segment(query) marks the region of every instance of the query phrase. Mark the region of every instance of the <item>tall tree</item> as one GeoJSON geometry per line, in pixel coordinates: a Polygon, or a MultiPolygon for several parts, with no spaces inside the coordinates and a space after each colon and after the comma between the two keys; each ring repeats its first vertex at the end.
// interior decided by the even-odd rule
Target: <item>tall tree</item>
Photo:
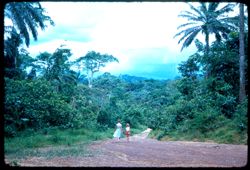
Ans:
{"type": "Polygon", "coordinates": [[[240,3],[239,7],[240,13],[240,25],[239,42],[240,42],[239,45],[240,64],[240,69],[239,67],[240,75],[240,84],[239,99],[241,103],[245,98],[246,96],[245,85],[245,71],[244,62],[245,58],[244,43],[244,4],[240,3]]]}
{"type": "Polygon", "coordinates": [[[94,73],[98,72],[100,68],[105,66],[106,63],[111,62],[119,62],[117,58],[113,57],[112,55],[104,54],[100,54],[99,52],[91,51],[84,56],[76,60],[76,63],[83,63],[85,67],[82,69],[85,69],[87,71],[88,85],[91,89],[92,85],[92,82],[94,73]]]}
{"type": "Polygon", "coordinates": [[[224,15],[233,10],[234,5],[232,4],[228,4],[223,7],[219,9],[218,10],[219,4],[214,2],[212,3],[200,3],[200,6],[196,7],[195,8],[192,4],[188,3],[190,7],[190,11],[184,11],[179,15],[178,16],[182,17],[187,18],[189,22],[181,25],[177,29],[183,28],[185,28],[175,35],[174,38],[183,34],[183,35],[178,42],[179,43],[185,40],[182,46],[181,51],[190,45],[198,34],[199,33],[205,34],[205,54],[208,55],[209,51],[209,35],[211,34],[215,34],[216,40],[220,41],[223,38],[227,38],[227,34],[231,32],[231,30],[235,28],[234,25],[227,22],[228,17],[224,15]]]}
{"type": "MultiPolygon", "coordinates": [[[[11,2],[6,4],[4,12],[5,17],[11,19],[14,28],[19,31],[19,34],[25,39],[25,43],[27,47],[29,47],[30,41],[29,31],[31,31],[33,37],[36,41],[38,35],[37,28],[39,28],[40,27],[43,31],[46,27],[46,21],[49,21],[51,25],[54,25],[54,23],[49,16],[48,16],[44,14],[45,12],[44,8],[42,8],[40,3],[38,2],[11,2]]],[[[9,31],[9,27],[5,27],[8,29],[9,31]]]]}
{"type": "Polygon", "coordinates": [[[55,80],[62,81],[63,77],[68,73],[70,72],[70,68],[71,64],[68,60],[69,58],[72,54],[70,49],[65,48],[61,48],[62,46],[59,48],[57,48],[53,54],[48,53],[48,52],[41,53],[35,58],[37,59],[36,63],[36,67],[47,80],[51,81],[55,80]]]}

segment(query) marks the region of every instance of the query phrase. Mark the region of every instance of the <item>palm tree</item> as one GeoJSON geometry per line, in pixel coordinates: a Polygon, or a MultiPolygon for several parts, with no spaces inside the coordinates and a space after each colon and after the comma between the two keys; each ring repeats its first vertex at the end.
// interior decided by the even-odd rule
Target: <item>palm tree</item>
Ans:
{"type": "MultiPolygon", "coordinates": [[[[49,21],[51,25],[54,25],[54,23],[49,16],[44,15],[45,10],[41,6],[39,2],[12,2],[6,4],[4,12],[5,16],[6,17],[10,19],[13,23],[13,27],[17,30],[19,30],[19,34],[25,39],[25,43],[27,47],[29,46],[30,42],[29,31],[31,31],[32,35],[35,40],[37,40],[37,28],[40,27],[43,31],[46,27],[45,22],[49,21]]],[[[6,27],[6,32],[8,32],[10,27],[6,27]]]]}
{"type": "Polygon", "coordinates": [[[9,31],[10,36],[4,42],[4,53],[5,59],[4,66],[8,68],[16,68],[17,60],[17,58],[19,54],[18,47],[22,42],[22,40],[20,36],[16,31],[15,29],[12,29],[10,33],[9,31]]]}
{"type": "Polygon", "coordinates": [[[178,44],[182,41],[184,40],[184,42],[182,46],[181,51],[185,48],[189,46],[200,32],[205,35],[205,54],[208,55],[209,51],[209,35],[211,34],[215,34],[216,40],[221,41],[222,38],[227,38],[228,33],[232,32],[230,31],[236,28],[235,27],[235,26],[229,22],[227,22],[229,17],[225,16],[225,14],[233,10],[234,5],[232,4],[228,4],[226,5],[222,8],[218,9],[219,3],[212,2],[214,3],[200,3],[200,6],[196,7],[195,8],[192,4],[188,3],[190,7],[191,11],[184,11],[179,15],[178,16],[182,17],[187,18],[189,22],[181,25],[176,29],[185,28],[182,30],[174,36],[174,38],[181,35],[181,34],[185,34],[179,39],[178,44]],[[186,27],[189,26],[188,28],[186,27]]]}

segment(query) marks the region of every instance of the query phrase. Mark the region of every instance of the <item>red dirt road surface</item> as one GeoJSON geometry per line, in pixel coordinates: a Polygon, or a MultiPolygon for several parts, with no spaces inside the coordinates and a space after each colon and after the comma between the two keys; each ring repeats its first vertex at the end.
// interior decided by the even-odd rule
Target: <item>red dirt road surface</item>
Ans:
{"type": "Polygon", "coordinates": [[[59,157],[54,157],[51,159],[47,159],[43,157],[30,157],[18,163],[20,166],[59,167],[243,167],[247,165],[247,145],[217,144],[218,143],[200,142],[174,141],[159,141],[152,139],[148,139],[147,136],[151,129],[148,129],[141,134],[132,136],[130,141],[128,142],[124,138],[119,141],[113,140],[98,141],[89,145],[89,149],[93,151],[94,154],[89,156],[59,157]]]}

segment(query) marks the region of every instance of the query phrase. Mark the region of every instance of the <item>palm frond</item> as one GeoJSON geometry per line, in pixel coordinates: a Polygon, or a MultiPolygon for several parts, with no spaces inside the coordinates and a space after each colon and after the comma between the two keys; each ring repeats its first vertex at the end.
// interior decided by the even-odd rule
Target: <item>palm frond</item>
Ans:
{"type": "MultiPolygon", "coordinates": [[[[221,41],[223,37],[224,38],[228,38],[225,36],[237,28],[237,24],[239,21],[236,17],[230,18],[224,15],[228,12],[232,11],[232,7],[235,5],[229,4],[218,10],[219,5],[220,4],[216,2],[210,3],[204,3],[200,2],[200,6],[198,7],[194,7],[193,5],[189,4],[190,8],[192,11],[185,11],[178,15],[180,17],[187,18],[190,22],[181,25],[177,27],[178,29],[188,27],[190,27],[177,33],[174,37],[174,38],[178,36],[182,35],[181,39],[178,42],[178,44],[184,40],[185,40],[183,44],[182,49],[189,46],[197,35],[200,32],[204,33],[207,37],[211,34],[215,34],[217,41],[221,41]]],[[[208,46],[208,43],[206,38],[206,42],[208,46]]]]}
{"type": "Polygon", "coordinates": [[[200,11],[200,10],[196,8],[190,3],[188,3],[189,6],[191,10],[195,11],[198,15],[199,16],[205,15],[200,11]]]}
{"type": "Polygon", "coordinates": [[[201,30],[199,27],[198,29],[194,29],[190,31],[186,32],[185,33],[178,42],[178,44],[185,39],[187,38],[185,37],[189,37],[192,33],[197,31],[200,32],[201,30]]]}
{"type": "Polygon", "coordinates": [[[190,33],[191,32],[195,31],[196,29],[200,29],[200,26],[196,26],[194,27],[188,28],[184,30],[181,31],[174,36],[174,38],[184,33],[185,33],[185,35],[190,33]]]}
{"type": "Polygon", "coordinates": [[[189,23],[183,24],[177,27],[177,29],[179,29],[186,26],[191,25],[198,24],[195,22],[191,22],[189,23]]]}
{"type": "Polygon", "coordinates": [[[22,9],[19,3],[14,3],[14,2],[9,4],[10,8],[8,9],[10,10],[12,15],[11,14],[11,18],[13,22],[13,24],[17,26],[19,31],[20,31],[20,34],[25,38],[25,42],[28,47],[30,42],[29,35],[29,34],[24,22],[23,23],[23,19],[20,14],[21,13],[23,12],[19,10],[22,9]]]}
{"type": "Polygon", "coordinates": [[[33,18],[32,20],[31,16],[27,15],[24,19],[24,21],[26,25],[26,27],[28,27],[31,32],[34,39],[37,40],[37,35],[38,35],[36,27],[37,27],[35,22],[33,22],[33,18]]]}
{"type": "Polygon", "coordinates": [[[40,27],[42,30],[45,29],[43,14],[43,8],[36,8],[32,6],[34,4],[30,5],[32,4],[28,5],[27,6],[27,10],[30,16],[34,19],[35,23],[38,23],[40,27]]]}
{"type": "Polygon", "coordinates": [[[197,17],[197,18],[201,16],[199,15],[197,15],[191,12],[187,11],[181,11],[180,15],[181,14],[184,14],[192,16],[197,17]]]}
{"type": "Polygon", "coordinates": [[[208,11],[207,8],[206,3],[202,2],[200,2],[201,6],[200,5],[200,9],[204,16],[205,15],[206,16],[208,11]]]}
{"type": "Polygon", "coordinates": [[[39,26],[42,30],[47,26],[43,23],[46,21],[50,21],[51,24],[54,24],[52,20],[51,20],[49,16],[44,15],[44,10],[41,6],[39,2],[11,2],[6,5],[5,10],[6,17],[10,18],[12,20],[14,27],[16,27],[19,32],[25,40],[25,43],[27,47],[29,46],[30,42],[29,31],[31,31],[33,37],[36,41],[38,34],[37,29],[39,26]]]}
{"type": "Polygon", "coordinates": [[[239,16],[237,16],[233,17],[221,18],[220,21],[224,23],[233,26],[231,27],[235,27],[236,28],[234,29],[239,28],[239,16]]]}
{"type": "Polygon", "coordinates": [[[235,5],[233,4],[227,4],[227,5],[220,9],[214,12],[218,15],[217,16],[224,14],[225,13],[227,13],[233,11],[233,9],[235,5]]]}
{"type": "Polygon", "coordinates": [[[187,18],[190,22],[190,20],[193,21],[199,21],[200,23],[201,19],[200,18],[196,18],[196,17],[185,14],[179,14],[178,17],[180,17],[187,18]]]}
{"type": "Polygon", "coordinates": [[[10,3],[8,3],[5,5],[4,12],[4,16],[10,19],[11,17],[10,7],[10,3]]]}
{"type": "Polygon", "coordinates": [[[213,3],[209,3],[208,8],[208,12],[214,12],[218,7],[219,3],[215,2],[211,2],[213,3]]]}
{"type": "Polygon", "coordinates": [[[183,48],[185,48],[189,46],[200,31],[201,30],[197,30],[193,32],[192,32],[186,40],[185,40],[181,49],[182,52],[183,48]]]}
{"type": "Polygon", "coordinates": [[[178,44],[180,44],[180,42],[181,42],[192,33],[191,31],[187,33],[186,33],[179,39],[178,44]]]}
{"type": "Polygon", "coordinates": [[[228,32],[233,31],[237,31],[238,27],[235,25],[231,23],[224,23],[220,25],[222,26],[217,28],[222,28],[228,31],[228,32]]]}

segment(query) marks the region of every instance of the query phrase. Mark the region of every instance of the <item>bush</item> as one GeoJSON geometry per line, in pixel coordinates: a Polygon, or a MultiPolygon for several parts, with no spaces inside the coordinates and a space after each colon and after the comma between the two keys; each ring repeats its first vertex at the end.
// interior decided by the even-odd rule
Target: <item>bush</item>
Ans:
{"type": "Polygon", "coordinates": [[[195,129],[200,131],[201,133],[205,133],[207,132],[215,129],[219,119],[223,119],[223,118],[220,114],[217,109],[211,108],[207,108],[207,109],[201,112],[196,112],[194,118],[189,122],[191,126],[190,127],[191,129],[195,129]]]}
{"type": "Polygon", "coordinates": [[[57,126],[67,128],[71,126],[72,124],[74,113],[75,112],[69,104],[63,100],[63,98],[60,94],[53,92],[53,88],[49,82],[44,80],[36,80],[32,81],[26,80],[13,80],[6,78],[5,81],[5,99],[4,103],[5,119],[5,131],[7,136],[11,136],[15,135],[15,132],[20,131],[26,128],[33,128],[38,129],[47,127],[52,126],[57,126]]]}
{"type": "Polygon", "coordinates": [[[242,131],[246,131],[248,126],[248,119],[247,115],[248,111],[248,99],[245,99],[242,103],[238,105],[235,112],[233,117],[233,121],[235,125],[237,130],[242,131]]]}
{"type": "Polygon", "coordinates": [[[139,126],[142,120],[142,110],[140,110],[141,108],[130,107],[130,108],[125,111],[125,113],[124,113],[122,118],[124,122],[128,123],[132,126],[136,128],[137,127],[139,126]]]}

